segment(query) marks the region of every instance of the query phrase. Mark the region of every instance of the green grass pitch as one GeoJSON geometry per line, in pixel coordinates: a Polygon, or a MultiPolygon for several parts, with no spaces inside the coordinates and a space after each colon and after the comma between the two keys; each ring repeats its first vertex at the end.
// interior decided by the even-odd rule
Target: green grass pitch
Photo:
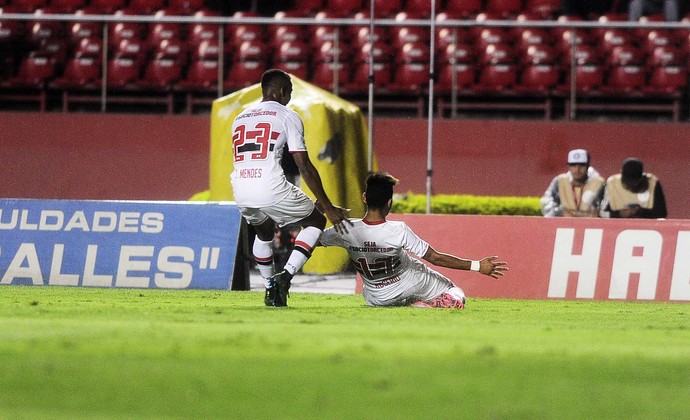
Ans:
{"type": "Polygon", "coordinates": [[[470,299],[465,311],[404,308],[368,308],[360,295],[341,295],[292,293],[288,308],[263,308],[263,294],[256,292],[141,290],[0,286],[0,418],[24,419],[125,418],[241,418],[558,419],[690,419],[690,305],[679,303],[566,301],[537,301],[470,299]]]}

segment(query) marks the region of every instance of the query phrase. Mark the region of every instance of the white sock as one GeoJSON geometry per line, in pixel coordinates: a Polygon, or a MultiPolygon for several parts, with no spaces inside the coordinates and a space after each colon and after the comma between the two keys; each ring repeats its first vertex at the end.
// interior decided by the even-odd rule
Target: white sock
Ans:
{"type": "Polygon", "coordinates": [[[275,274],[273,259],[273,241],[261,241],[258,237],[254,239],[253,248],[253,254],[259,271],[261,275],[265,280],[266,288],[273,286],[270,283],[269,278],[275,274]]]}
{"type": "Polygon", "coordinates": [[[314,247],[318,241],[322,233],[320,229],[311,226],[303,229],[296,237],[294,247],[285,266],[285,270],[294,275],[306,262],[311,256],[314,247]]]}

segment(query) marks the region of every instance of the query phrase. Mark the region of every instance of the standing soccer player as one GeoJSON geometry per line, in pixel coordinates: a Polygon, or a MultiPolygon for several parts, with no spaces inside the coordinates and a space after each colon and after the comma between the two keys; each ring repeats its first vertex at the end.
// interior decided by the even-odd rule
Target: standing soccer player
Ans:
{"type": "Polygon", "coordinates": [[[321,236],[320,244],[326,246],[340,246],[347,250],[350,258],[363,280],[363,296],[369,306],[407,306],[449,308],[464,308],[466,298],[463,290],[446,277],[408,254],[408,252],[435,265],[452,269],[476,271],[496,279],[503,275],[508,269],[506,262],[498,261],[496,256],[489,256],[477,261],[470,260],[439,252],[419,237],[403,222],[385,220],[392,206],[393,187],[399,181],[386,173],[374,173],[367,178],[363,199],[368,209],[363,219],[353,219],[353,224],[346,233],[329,227],[321,236]]]}
{"type": "Polygon", "coordinates": [[[338,231],[347,231],[345,224],[349,210],[333,205],[325,193],[319,173],[310,161],[305,143],[303,122],[297,113],[286,106],[291,99],[292,83],[289,74],[277,69],[269,69],[263,75],[261,81],[263,99],[259,104],[249,107],[237,116],[232,125],[232,137],[234,156],[234,170],[230,176],[235,200],[245,220],[253,226],[256,232],[253,253],[259,270],[266,283],[265,305],[270,306],[287,306],[287,297],[292,277],[307,261],[325,226],[327,217],[338,231]],[[276,225],[281,227],[287,225],[297,225],[303,227],[295,239],[294,247],[282,271],[276,274],[273,264],[273,242],[276,225]],[[303,180],[316,197],[320,209],[326,217],[316,209],[315,204],[304,192],[287,180],[281,165],[281,157],[286,148],[294,159],[303,180]]]}

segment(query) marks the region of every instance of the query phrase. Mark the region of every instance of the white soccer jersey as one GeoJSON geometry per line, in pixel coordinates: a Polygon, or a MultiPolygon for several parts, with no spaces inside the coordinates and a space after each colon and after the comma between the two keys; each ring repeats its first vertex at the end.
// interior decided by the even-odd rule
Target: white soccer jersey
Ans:
{"type": "Polygon", "coordinates": [[[232,137],[234,160],[234,168],[231,179],[235,200],[239,206],[260,208],[273,205],[288,195],[293,186],[287,181],[280,163],[283,151],[286,145],[289,152],[306,151],[303,122],[296,112],[274,101],[265,101],[248,108],[237,116],[232,125],[232,137]]]}
{"type": "Polygon", "coordinates": [[[420,261],[410,256],[408,252],[418,257],[423,257],[429,248],[429,244],[417,236],[403,221],[383,221],[373,224],[361,219],[352,219],[353,226],[348,226],[348,233],[340,234],[332,227],[325,230],[320,239],[320,243],[325,246],[339,246],[346,249],[356,269],[364,280],[363,295],[368,304],[373,306],[386,305],[404,305],[416,300],[432,299],[454,286],[452,282],[420,261]]]}

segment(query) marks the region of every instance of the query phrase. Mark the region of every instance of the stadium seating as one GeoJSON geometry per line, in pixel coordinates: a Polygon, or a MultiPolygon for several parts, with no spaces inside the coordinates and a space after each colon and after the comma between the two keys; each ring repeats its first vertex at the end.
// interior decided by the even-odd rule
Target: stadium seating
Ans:
{"type": "MultiPolygon", "coordinates": [[[[107,22],[107,57],[104,57],[102,22],[51,22],[40,17],[52,13],[173,16],[220,17],[220,13],[206,8],[205,0],[0,0],[0,13],[23,11],[36,16],[30,21],[0,20],[0,77],[6,92],[8,81],[15,81],[26,58],[48,58],[54,67],[50,89],[60,92],[84,74],[93,75],[95,70],[84,63],[98,63],[98,75],[104,58],[109,70],[116,60],[132,60],[139,69],[137,80],[130,82],[124,90],[155,90],[156,83],[146,79],[165,72],[163,66],[174,62],[180,73],[171,90],[183,96],[204,97],[198,104],[225,90],[233,90],[258,82],[260,69],[276,66],[358,102],[368,94],[368,62],[374,59],[377,101],[383,105],[387,97],[402,104],[409,93],[418,96],[428,86],[429,26],[408,25],[407,21],[430,16],[430,0],[375,0],[377,18],[397,19],[398,25],[376,25],[373,46],[370,41],[369,0],[295,0],[290,7],[274,14],[277,25],[237,24],[220,25],[216,23],[128,22],[107,22]],[[279,21],[291,17],[312,17],[317,20],[348,17],[361,20],[361,25],[296,25],[279,21]],[[201,83],[203,71],[195,66],[213,62],[215,77],[208,83],[201,83]],[[218,86],[219,69],[226,75],[218,86]],[[338,86],[333,85],[337,73],[338,86]]],[[[559,0],[437,0],[434,63],[435,90],[446,102],[455,89],[467,98],[491,98],[503,107],[505,100],[520,102],[518,96],[550,95],[555,99],[570,99],[571,89],[570,71],[575,70],[575,101],[595,101],[616,95],[642,100],[639,96],[667,98],[681,94],[681,102],[686,100],[690,30],[668,30],[642,26],[637,28],[606,28],[606,23],[627,21],[625,13],[608,13],[595,17],[604,26],[588,29],[530,27],[529,23],[551,18],[570,23],[583,20],[575,16],[558,16],[559,0]],[[509,29],[483,25],[485,20],[506,20],[526,23],[509,29]],[[472,27],[443,26],[450,19],[475,19],[479,25],[472,27]]],[[[234,17],[260,17],[257,13],[245,10],[234,13],[234,17]]],[[[662,21],[658,15],[641,18],[641,23],[662,21]]],[[[92,82],[83,82],[93,90],[92,82]]]]}
{"type": "Polygon", "coordinates": [[[45,112],[47,108],[47,83],[55,76],[56,70],[55,63],[50,57],[44,56],[28,56],[21,60],[19,66],[18,73],[4,81],[0,82],[0,98],[10,101],[37,103],[40,111],[45,112]]]}
{"type": "Polygon", "coordinates": [[[144,15],[148,15],[152,14],[161,9],[165,6],[167,0],[129,0],[128,7],[139,14],[144,15]]]}
{"type": "Polygon", "coordinates": [[[238,61],[230,64],[230,68],[224,81],[225,89],[232,91],[244,88],[255,84],[259,82],[264,71],[266,70],[267,66],[265,61],[238,61]]]}
{"type": "Polygon", "coordinates": [[[455,14],[460,18],[471,19],[475,17],[479,14],[482,9],[482,0],[447,0],[444,10],[449,13],[455,14]]]}
{"type": "Polygon", "coordinates": [[[326,9],[336,12],[339,16],[344,17],[348,17],[353,15],[357,12],[361,11],[364,5],[364,0],[326,0],[326,9]]]}
{"type": "Polygon", "coordinates": [[[325,90],[331,91],[336,94],[339,93],[341,87],[345,86],[351,82],[351,65],[347,62],[340,62],[338,63],[322,61],[314,65],[311,82],[325,90]]]}
{"type": "Polygon", "coordinates": [[[53,8],[60,13],[67,13],[65,14],[73,13],[78,10],[81,9],[87,5],[87,0],[50,0],[49,5],[53,8]]]}
{"type": "Polygon", "coordinates": [[[193,60],[187,67],[187,73],[182,78],[174,87],[174,90],[184,95],[186,105],[185,109],[188,114],[193,113],[196,105],[209,105],[216,98],[222,95],[223,85],[223,80],[220,74],[220,69],[218,60],[193,60]]]}
{"type": "Polygon", "coordinates": [[[89,7],[96,9],[99,13],[106,14],[111,14],[118,10],[124,8],[127,3],[127,0],[90,0],[89,7]]]}

